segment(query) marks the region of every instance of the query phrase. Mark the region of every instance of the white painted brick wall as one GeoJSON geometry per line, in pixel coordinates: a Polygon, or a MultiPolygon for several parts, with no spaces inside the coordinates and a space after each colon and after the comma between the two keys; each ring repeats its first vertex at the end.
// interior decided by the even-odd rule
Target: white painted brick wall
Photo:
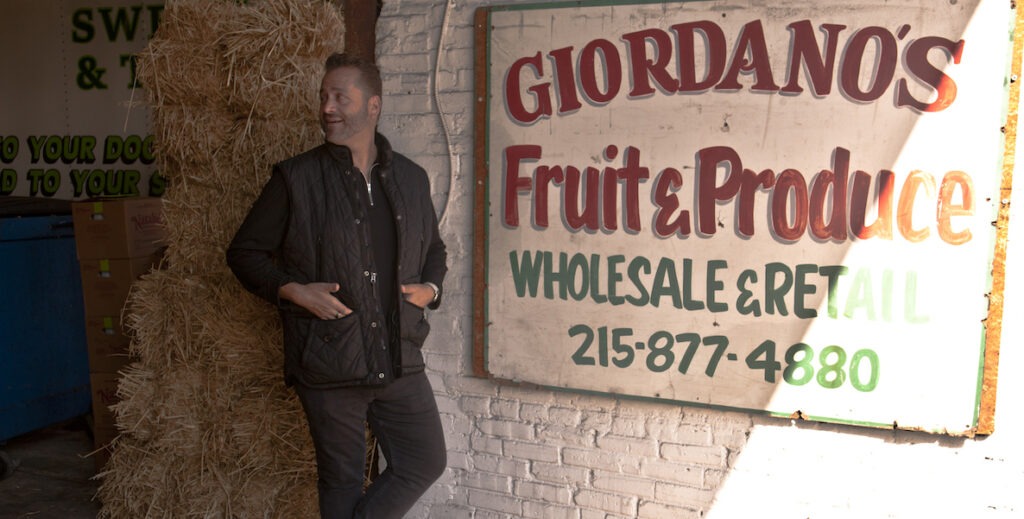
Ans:
{"type": "Polygon", "coordinates": [[[447,431],[449,470],[409,515],[416,518],[505,519],[515,517],[561,519],[668,518],[881,518],[966,517],[986,519],[1024,517],[1024,457],[1019,439],[1024,436],[1024,354],[1020,345],[1024,265],[1015,255],[1024,231],[1024,215],[1013,212],[1011,231],[996,433],[985,439],[960,439],[901,431],[886,431],[835,425],[798,423],[738,412],[717,411],[503,385],[471,377],[473,224],[473,13],[484,1],[452,1],[436,79],[435,68],[446,3],[429,0],[385,0],[378,26],[378,58],[387,92],[380,127],[398,149],[431,172],[436,208],[445,211],[441,230],[449,249],[449,271],[443,308],[430,315],[433,331],[426,347],[428,367],[447,431]],[[435,85],[450,137],[447,141],[434,94],[435,85]]]}

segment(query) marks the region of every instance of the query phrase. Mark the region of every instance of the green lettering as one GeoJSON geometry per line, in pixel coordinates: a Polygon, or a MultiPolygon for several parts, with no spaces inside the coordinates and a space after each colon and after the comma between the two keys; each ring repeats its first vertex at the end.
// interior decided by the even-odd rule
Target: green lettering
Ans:
{"type": "MultiPolygon", "coordinates": [[[[597,254],[592,254],[590,258],[589,281],[592,300],[597,303],[603,303],[608,301],[608,297],[600,293],[600,284],[599,280],[600,274],[600,265],[601,257],[597,254]]],[[[611,289],[614,290],[613,286],[611,289]]]]}
{"type": "Polygon", "coordinates": [[[817,316],[817,310],[813,308],[807,308],[805,299],[807,295],[816,293],[816,285],[806,283],[806,277],[810,274],[814,274],[818,272],[818,267],[813,264],[798,264],[795,269],[794,298],[794,315],[800,318],[813,318],[817,316]]]}
{"type": "Polygon", "coordinates": [[[787,265],[777,262],[765,264],[765,313],[773,315],[777,312],[780,315],[789,315],[785,301],[786,295],[792,287],[793,281],[793,276],[792,272],[787,265]],[[782,282],[779,284],[776,283],[778,274],[782,274],[782,282]]]}
{"type": "Polygon", "coordinates": [[[69,175],[72,181],[73,197],[77,198],[82,196],[85,188],[85,184],[89,171],[90,170],[84,170],[72,169],[69,175]]]}
{"type": "Polygon", "coordinates": [[[904,311],[907,322],[913,324],[922,324],[929,321],[928,315],[917,315],[917,273],[912,271],[906,273],[906,280],[904,300],[904,311]]]}
{"type": "MultiPolygon", "coordinates": [[[[625,302],[625,298],[618,295],[617,286],[623,280],[623,276],[618,271],[618,266],[625,261],[625,255],[614,255],[607,258],[608,266],[608,275],[607,279],[608,293],[607,300],[613,305],[621,305],[625,302]]],[[[595,282],[595,291],[594,296],[596,301],[597,292],[595,282]]]]}
{"type": "Polygon", "coordinates": [[[720,292],[724,289],[724,282],[720,281],[717,276],[718,271],[728,267],[727,261],[723,260],[710,260],[707,265],[706,284],[707,296],[707,307],[710,312],[723,312],[728,310],[728,304],[716,301],[716,294],[720,292]]]}
{"type": "Polygon", "coordinates": [[[844,314],[847,318],[852,318],[855,312],[862,307],[865,311],[869,320],[875,320],[875,314],[873,302],[873,290],[871,283],[870,271],[866,267],[858,270],[852,282],[852,285],[848,294],[844,314]]]}
{"type": "MultiPolygon", "coordinates": [[[[530,251],[523,251],[523,256],[521,261],[517,259],[518,252],[514,250],[509,252],[513,281],[516,291],[518,297],[525,297],[528,290],[530,298],[537,298],[537,292],[538,284],[540,277],[540,267],[543,262],[543,256],[539,252],[531,255],[530,251]]],[[[159,175],[154,172],[154,176],[159,175]]],[[[153,182],[151,177],[151,187],[153,182]]]]}
{"type": "Polygon", "coordinates": [[[72,18],[72,24],[75,29],[72,33],[72,41],[75,43],[86,43],[91,41],[95,35],[95,31],[92,22],[92,10],[88,8],[80,8],[73,13],[72,18]]]}
{"type": "Polygon", "coordinates": [[[126,196],[136,196],[140,194],[139,187],[138,185],[141,178],[140,172],[136,170],[122,170],[123,180],[123,190],[122,194],[126,196]]]}
{"type": "Polygon", "coordinates": [[[838,317],[837,294],[837,287],[840,276],[845,276],[848,272],[848,267],[839,265],[833,266],[823,266],[819,267],[818,272],[827,278],[827,313],[829,317],[834,319],[838,317]]]}
{"type": "Polygon", "coordinates": [[[15,170],[11,169],[3,169],[0,173],[0,195],[9,195],[13,192],[17,185],[17,174],[15,170]]]}
{"type": "Polygon", "coordinates": [[[552,270],[553,265],[552,254],[549,250],[544,252],[545,261],[543,262],[544,268],[544,276],[545,284],[544,297],[548,299],[554,299],[554,284],[557,283],[559,288],[559,299],[563,300],[567,299],[567,284],[568,256],[564,253],[560,253],[559,258],[559,271],[556,272],[552,270]]]}
{"type": "Polygon", "coordinates": [[[655,273],[650,300],[651,305],[655,307],[659,307],[661,296],[667,296],[671,298],[673,306],[677,308],[681,308],[682,304],[675,268],[675,262],[667,258],[662,258],[655,273]]]}
{"type": "Polygon", "coordinates": [[[149,196],[154,196],[158,197],[163,195],[165,191],[167,183],[166,178],[161,175],[160,173],[155,171],[150,177],[149,182],[149,196]]]}
{"type": "Polygon", "coordinates": [[[737,299],[737,311],[742,315],[747,315],[752,314],[756,317],[761,315],[760,301],[754,298],[752,291],[747,289],[747,283],[757,283],[757,274],[755,270],[751,269],[747,269],[740,273],[737,279],[737,287],[740,291],[740,295],[737,299]]]}
{"type": "Polygon", "coordinates": [[[691,259],[684,259],[683,262],[684,275],[683,286],[683,307],[686,309],[692,311],[704,309],[704,304],[702,301],[693,299],[692,294],[693,263],[691,259]]]}
{"type": "Polygon", "coordinates": [[[119,161],[124,149],[124,142],[119,136],[112,135],[105,137],[104,153],[103,164],[110,164],[119,161]]]}
{"type": "Polygon", "coordinates": [[[892,269],[884,269],[882,273],[882,297],[881,306],[882,320],[885,322],[892,322],[892,309],[893,287],[893,279],[894,275],[892,269]]]}
{"type": "Polygon", "coordinates": [[[131,6],[132,18],[128,19],[128,10],[122,7],[116,9],[116,15],[112,17],[111,14],[115,8],[97,8],[103,20],[107,36],[110,42],[114,42],[118,37],[118,33],[124,32],[125,41],[134,41],[136,31],[142,6],[131,6]]]}
{"type": "Polygon", "coordinates": [[[646,306],[650,301],[650,297],[646,286],[640,278],[641,270],[644,275],[649,275],[651,271],[651,265],[649,260],[644,257],[636,257],[629,263],[628,272],[628,276],[630,280],[639,292],[640,296],[635,296],[629,295],[625,296],[626,301],[635,306],[646,306]]]}
{"type": "Polygon", "coordinates": [[[568,281],[566,288],[570,297],[577,301],[583,300],[587,296],[590,275],[587,260],[584,255],[577,253],[570,258],[567,267],[562,269],[567,273],[565,277],[568,281]],[[576,282],[577,278],[581,284],[578,291],[576,288],[576,282]],[[581,272],[581,276],[576,274],[581,272]]]}
{"type": "Polygon", "coordinates": [[[38,163],[41,157],[43,146],[45,142],[45,136],[28,136],[28,142],[30,147],[31,161],[33,163],[38,163]]]}
{"type": "Polygon", "coordinates": [[[11,136],[7,136],[0,140],[0,162],[7,164],[11,163],[15,159],[16,159],[19,152],[19,141],[17,137],[11,136]]]}
{"type": "Polygon", "coordinates": [[[149,38],[153,37],[159,25],[160,16],[164,8],[164,4],[158,4],[154,5],[148,5],[147,8],[149,12],[150,16],[150,23],[151,27],[150,29],[149,38]]]}

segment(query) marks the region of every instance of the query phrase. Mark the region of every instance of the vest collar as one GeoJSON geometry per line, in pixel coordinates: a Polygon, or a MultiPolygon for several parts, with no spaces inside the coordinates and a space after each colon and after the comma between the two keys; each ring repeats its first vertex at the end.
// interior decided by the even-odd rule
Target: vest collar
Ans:
{"type": "MultiPolygon", "coordinates": [[[[389,142],[383,135],[378,132],[375,135],[375,142],[377,149],[377,156],[375,164],[387,169],[392,162],[393,152],[389,142]]],[[[332,157],[347,166],[352,165],[352,155],[349,147],[325,141],[324,145],[327,149],[332,157]]]]}

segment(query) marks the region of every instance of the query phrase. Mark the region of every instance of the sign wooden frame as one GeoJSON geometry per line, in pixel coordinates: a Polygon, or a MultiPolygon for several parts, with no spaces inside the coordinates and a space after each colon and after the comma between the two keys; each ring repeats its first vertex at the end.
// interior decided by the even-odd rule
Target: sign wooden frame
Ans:
{"type": "MultiPolygon", "coordinates": [[[[491,306],[496,296],[488,276],[488,260],[492,253],[489,223],[500,216],[490,197],[492,175],[502,172],[501,165],[491,164],[491,99],[496,94],[492,89],[492,17],[495,13],[520,12],[535,9],[567,9],[585,7],[646,5],[652,2],[596,2],[587,3],[535,4],[484,7],[477,10],[475,19],[476,79],[474,124],[476,129],[474,150],[475,172],[473,301],[473,371],[475,375],[513,382],[525,382],[555,389],[564,389],[671,402],[715,408],[738,409],[752,412],[874,427],[894,427],[963,436],[991,434],[994,430],[995,390],[998,374],[998,360],[1005,267],[1006,242],[1017,117],[1016,108],[1019,97],[1019,86],[1016,80],[1020,73],[1021,39],[1014,37],[1011,62],[1006,74],[1010,79],[1004,93],[1010,108],[1006,111],[1001,130],[1004,137],[997,184],[1000,198],[992,207],[995,219],[994,246],[991,250],[991,275],[986,293],[988,305],[981,332],[984,337],[977,379],[978,385],[972,423],[961,427],[922,426],[913,422],[865,420],[846,416],[817,415],[796,410],[786,412],[775,409],[699,401],[626,391],[580,387],[539,377],[496,375],[490,368],[488,335],[494,322],[491,306]]],[[[1010,19],[1018,33],[1021,26],[1020,14],[1012,10],[1010,19]]],[[[664,2],[664,4],[691,4],[700,2],[664,2]]]]}

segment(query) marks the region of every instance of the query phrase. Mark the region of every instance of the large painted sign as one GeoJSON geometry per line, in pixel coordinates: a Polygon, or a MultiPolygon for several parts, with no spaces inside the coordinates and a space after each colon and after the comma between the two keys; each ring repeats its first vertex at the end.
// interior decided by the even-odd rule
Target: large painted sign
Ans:
{"type": "Polygon", "coordinates": [[[960,435],[978,433],[986,345],[985,334],[1001,176],[1014,10],[1004,1],[939,2],[891,0],[863,3],[820,1],[767,6],[760,2],[575,2],[492,7],[477,12],[478,91],[477,368],[491,377],[546,386],[879,427],[909,428],[960,435]]]}
{"type": "Polygon", "coordinates": [[[0,186],[0,196],[34,197],[66,200],[100,196],[161,195],[165,187],[163,178],[157,174],[145,92],[137,80],[135,54],[143,49],[157,27],[164,3],[145,3],[116,0],[100,3],[83,0],[7,0],[0,9],[0,71],[0,186]]]}

